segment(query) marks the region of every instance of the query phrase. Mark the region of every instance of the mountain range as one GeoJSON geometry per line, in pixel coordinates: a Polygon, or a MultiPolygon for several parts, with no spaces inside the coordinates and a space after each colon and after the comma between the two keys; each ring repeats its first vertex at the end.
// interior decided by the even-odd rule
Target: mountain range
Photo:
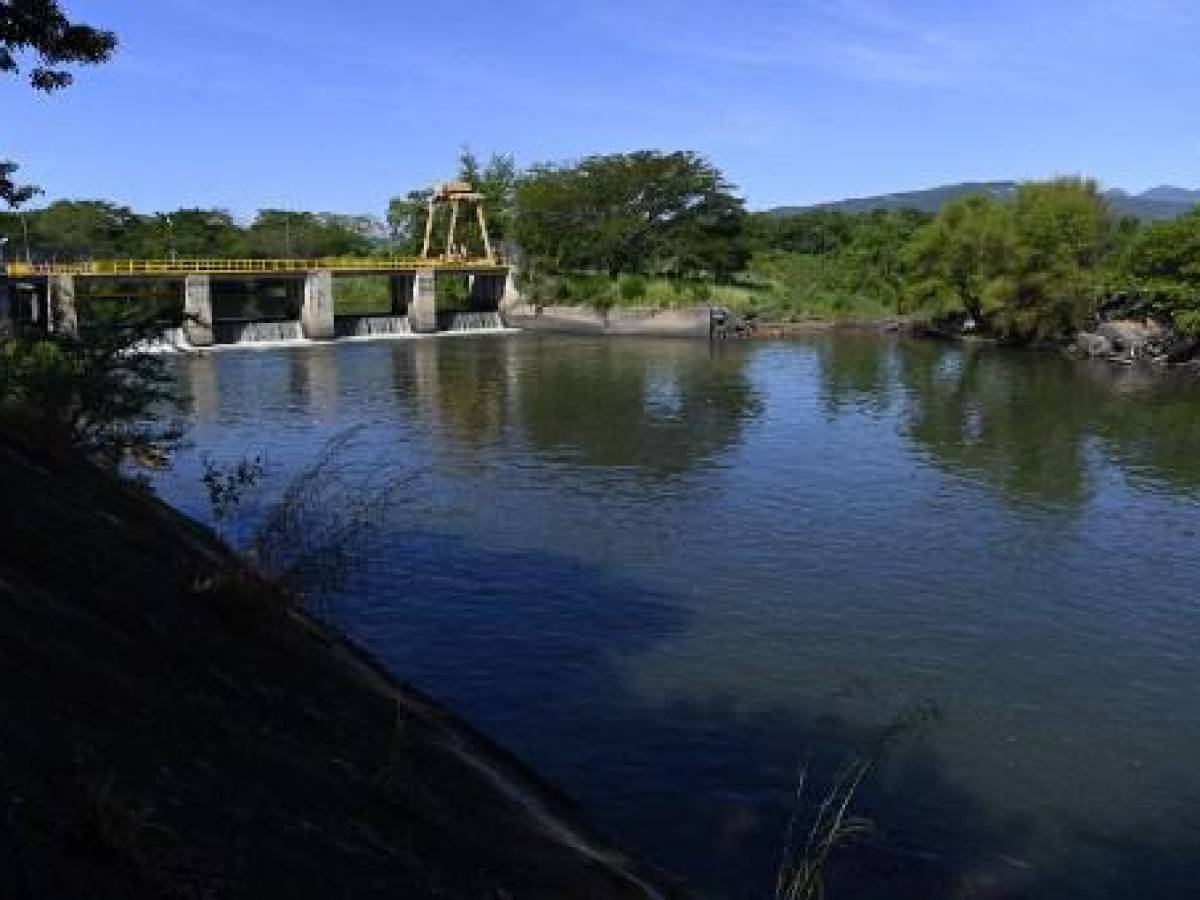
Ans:
{"type": "MultiPolygon", "coordinates": [[[[880,209],[915,209],[935,214],[944,204],[965,195],[985,193],[1002,200],[1012,196],[1019,184],[1014,181],[992,181],[988,182],[966,182],[935,187],[930,189],[843,200],[803,206],[783,206],[770,209],[769,213],[780,216],[818,209],[857,213],[880,209]]],[[[1124,214],[1147,220],[1170,219],[1190,212],[1200,204],[1200,191],[1168,185],[1163,185],[1135,194],[1118,189],[1107,190],[1105,195],[1113,209],[1124,214]]]]}

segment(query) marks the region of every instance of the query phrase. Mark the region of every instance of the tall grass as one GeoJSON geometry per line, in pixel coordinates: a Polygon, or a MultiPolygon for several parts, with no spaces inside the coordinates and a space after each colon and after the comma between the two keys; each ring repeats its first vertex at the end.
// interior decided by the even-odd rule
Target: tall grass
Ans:
{"type": "Polygon", "coordinates": [[[781,863],[777,873],[774,896],[776,900],[820,900],[825,897],[826,875],[833,852],[853,839],[871,832],[873,824],[869,819],[851,814],[850,808],[857,790],[873,767],[873,760],[855,758],[848,763],[820,803],[809,828],[801,833],[799,819],[806,802],[809,770],[807,764],[801,768],[796,795],[795,812],[789,824],[781,863]]]}
{"type": "Polygon", "coordinates": [[[844,765],[820,801],[807,828],[801,828],[801,819],[807,806],[810,768],[807,762],[800,768],[792,816],[789,822],[774,888],[774,900],[823,900],[832,859],[837,850],[875,830],[873,821],[852,812],[857,793],[868,777],[900,743],[927,729],[942,719],[942,709],[931,700],[907,706],[867,743],[863,752],[855,755],[844,765]]]}
{"type": "Polygon", "coordinates": [[[351,448],[365,426],[357,426],[341,432],[326,442],[316,459],[290,480],[280,497],[271,506],[250,542],[249,553],[259,569],[284,589],[304,597],[319,610],[343,585],[362,555],[365,545],[394,503],[401,488],[410,482],[411,477],[396,477],[381,465],[366,466],[366,474],[351,463],[351,448]]]}

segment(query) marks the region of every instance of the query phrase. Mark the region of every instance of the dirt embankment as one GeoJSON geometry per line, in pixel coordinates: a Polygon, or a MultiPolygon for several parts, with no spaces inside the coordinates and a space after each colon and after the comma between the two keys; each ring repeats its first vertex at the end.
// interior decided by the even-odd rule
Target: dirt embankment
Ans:
{"type": "Polygon", "coordinates": [[[637,898],[678,896],[665,879],[588,833],[566,801],[521,764],[427,698],[396,683],[358,652],[299,613],[269,585],[248,574],[207,531],[157,501],[77,459],[53,457],[0,432],[0,898],[268,897],[273,898],[637,898]]]}

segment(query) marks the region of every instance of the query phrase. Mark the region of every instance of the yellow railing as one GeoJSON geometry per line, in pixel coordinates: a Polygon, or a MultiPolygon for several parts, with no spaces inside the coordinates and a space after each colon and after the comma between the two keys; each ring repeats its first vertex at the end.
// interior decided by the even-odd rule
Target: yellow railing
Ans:
{"type": "Polygon", "coordinates": [[[427,268],[461,270],[482,270],[503,268],[503,264],[494,259],[385,257],[381,258],[350,257],[344,258],[294,259],[188,259],[166,260],[98,260],[83,262],[38,264],[10,263],[5,267],[10,278],[57,275],[102,276],[178,276],[192,274],[276,274],[297,273],[315,270],[331,270],[335,272],[401,272],[427,268]]]}

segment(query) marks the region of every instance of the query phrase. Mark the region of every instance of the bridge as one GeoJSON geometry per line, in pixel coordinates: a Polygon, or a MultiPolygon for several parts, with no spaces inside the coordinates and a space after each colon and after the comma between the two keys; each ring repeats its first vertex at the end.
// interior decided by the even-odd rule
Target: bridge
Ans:
{"type": "MultiPolygon", "coordinates": [[[[388,278],[389,310],[366,324],[366,334],[439,331],[436,284],[439,275],[465,277],[468,287],[467,303],[471,313],[496,313],[502,302],[518,299],[510,267],[494,255],[481,195],[464,182],[448,182],[435,186],[429,197],[421,257],[374,256],[307,259],[293,258],[179,258],[152,260],[122,259],[37,263],[13,261],[0,270],[0,318],[21,321],[50,331],[77,332],[80,324],[79,283],[101,281],[168,285],[182,306],[183,336],[190,347],[205,347],[220,342],[222,321],[215,316],[213,283],[279,281],[304,288],[289,314],[296,328],[281,330],[316,341],[340,336],[333,286],[335,278],[372,276],[388,278]],[[473,257],[455,240],[460,210],[465,205],[475,208],[485,255],[473,257]],[[450,216],[442,254],[432,254],[434,221],[438,207],[449,207],[450,216]]],[[[225,319],[245,326],[245,318],[225,319]]]]}
{"type": "MultiPolygon", "coordinates": [[[[517,297],[510,267],[492,258],[445,257],[441,258],[374,257],[310,259],[223,259],[111,260],[40,264],[10,263],[5,268],[12,298],[10,316],[53,331],[76,332],[80,323],[79,282],[154,283],[165,286],[182,300],[183,334],[189,346],[204,347],[221,342],[221,321],[214,315],[213,282],[276,280],[302,285],[301,299],[295,304],[299,327],[295,336],[319,341],[340,336],[334,298],[334,280],[343,277],[384,276],[389,282],[389,310],[379,318],[405,319],[402,330],[428,334],[440,330],[436,285],[439,274],[465,276],[468,286],[468,308],[475,312],[496,312],[505,300],[517,297]]],[[[384,331],[396,331],[398,326],[393,322],[384,331]]]]}
{"type": "Polygon", "coordinates": [[[5,268],[9,278],[15,280],[61,276],[108,278],[152,277],[161,278],[178,278],[203,274],[218,276],[261,275],[296,275],[325,269],[336,275],[378,275],[415,272],[423,269],[470,274],[482,271],[504,271],[508,267],[493,257],[470,258],[466,257],[337,257],[312,259],[270,259],[254,258],[242,259],[96,260],[56,263],[8,263],[5,268]]]}

